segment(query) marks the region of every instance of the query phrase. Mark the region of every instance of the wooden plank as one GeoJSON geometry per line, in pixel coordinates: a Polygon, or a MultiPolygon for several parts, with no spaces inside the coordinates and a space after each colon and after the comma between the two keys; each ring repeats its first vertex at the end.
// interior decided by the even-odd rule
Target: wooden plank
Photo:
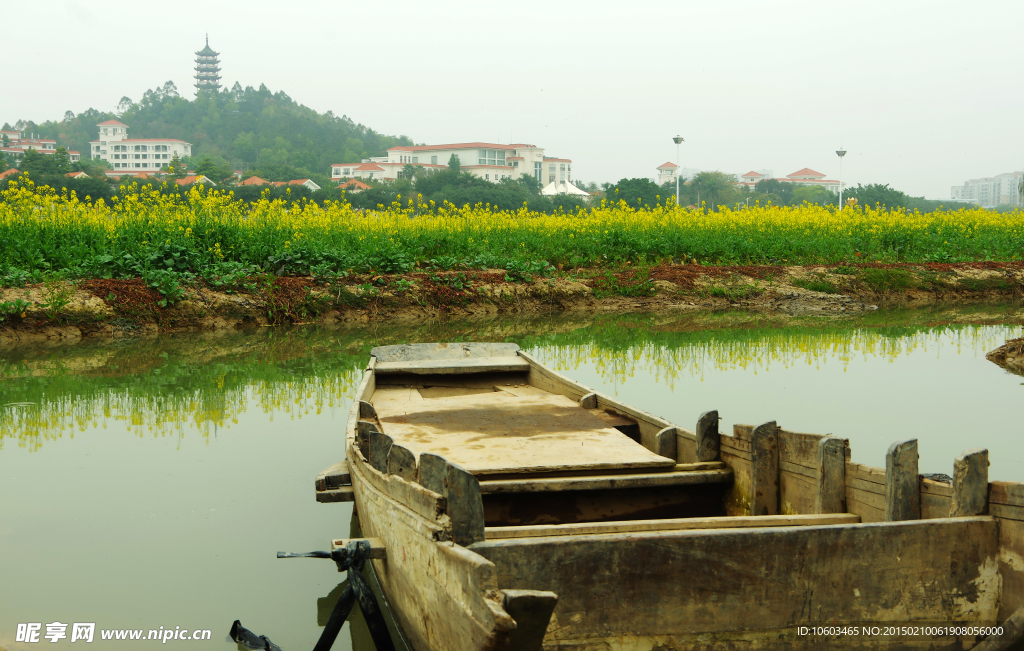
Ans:
{"type": "Polygon", "coordinates": [[[393,441],[391,437],[376,430],[370,430],[368,434],[369,452],[368,460],[371,466],[380,473],[387,473],[387,457],[393,445],[393,441]]]}
{"type": "Polygon", "coordinates": [[[973,647],[974,651],[1006,651],[1017,645],[1020,641],[1024,640],[1024,606],[1021,606],[1008,618],[1003,621],[997,633],[988,637],[977,646],[973,647]]]}
{"type": "Polygon", "coordinates": [[[849,479],[856,479],[885,485],[885,469],[856,463],[846,461],[846,477],[849,479]]]}
{"type": "Polygon", "coordinates": [[[696,453],[696,438],[694,432],[681,428],[677,428],[676,457],[677,462],[682,463],[692,463],[697,462],[696,453]]]}
{"type": "Polygon", "coordinates": [[[751,450],[751,444],[749,440],[723,434],[720,437],[720,449],[730,448],[731,450],[748,453],[749,454],[751,450]]]}
{"type": "Polygon", "coordinates": [[[654,531],[749,528],[754,527],[801,526],[816,526],[860,523],[860,517],[854,514],[836,514],[812,515],[789,515],[687,518],[597,523],[584,523],[506,527],[487,527],[486,532],[486,540],[574,535],[613,534],[654,531]]]}
{"type": "Polygon", "coordinates": [[[530,364],[530,368],[528,378],[531,385],[539,387],[556,394],[563,395],[574,401],[579,401],[583,396],[594,392],[589,388],[559,373],[548,368],[527,353],[519,350],[518,355],[530,364]]]}
{"type": "Polygon", "coordinates": [[[416,457],[409,449],[397,444],[393,444],[390,448],[387,458],[387,473],[399,476],[411,482],[416,482],[418,477],[416,457]]]}
{"type": "Polygon", "coordinates": [[[378,362],[375,368],[375,373],[379,375],[394,374],[462,374],[490,372],[521,372],[528,371],[530,367],[528,362],[518,357],[496,357],[488,358],[445,359],[435,360],[390,362],[378,362]]]}
{"type": "Polygon", "coordinates": [[[884,494],[880,494],[861,490],[857,488],[851,487],[848,483],[846,491],[847,501],[855,500],[861,503],[878,509],[884,512],[886,502],[884,494]]]}
{"type": "Polygon", "coordinates": [[[882,496],[884,504],[885,485],[850,477],[851,476],[847,475],[846,482],[847,488],[852,487],[869,493],[873,493],[882,496]]]}
{"type": "Polygon", "coordinates": [[[403,344],[373,347],[371,354],[378,368],[383,363],[411,361],[454,360],[473,358],[516,357],[520,347],[516,343],[496,342],[453,342],[451,343],[429,343],[403,344]]]}
{"type": "Polygon", "coordinates": [[[596,393],[591,392],[584,396],[580,398],[579,402],[581,407],[585,409],[598,409],[598,399],[596,393]]]}
{"type": "Polygon", "coordinates": [[[780,471],[779,485],[780,515],[814,514],[814,503],[817,486],[817,481],[802,474],[780,471]]]}
{"type": "MultiPolygon", "coordinates": [[[[990,625],[995,622],[999,601],[997,523],[991,518],[956,519],[828,526],[646,532],[488,540],[470,548],[495,563],[498,583],[504,588],[550,590],[560,594],[554,617],[560,626],[551,628],[545,641],[547,648],[616,648],[613,641],[627,639],[636,648],[709,648],[710,642],[741,631],[759,633],[745,649],[816,648],[799,642],[794,628],[805,625],[875,625],[954,621],[960,624],[990,625]],[[958,559],[955,571],[934,559],[958,559]],[[968,595],[970,599],[950,599],[950,595],[968,595]],[[815,595],[809,608],[808,595],[815,595]]],[[[894,643],[887,648],[908,648],[894,643]]]]}
{"type": "Polygon", "coordinates": [[[358,404],[360,418],[372,419],[376,417],[376,412],[372,404],[364,400],[359,400],[357,404],[358,404]]]}
{"type": "Polygon", "coordinates": [[[448,463],[446,459],[438,455],[431,453],[422,453],[419,458],[419,475],[418,480],[421,485],[427,489],[433,492],[443,496],[445,491],[445,481],[448,463]]]}
{"type": "Polygon", "coordinates": [[[354,492],[352,486],[345,486],[343,487],[316,491],[315,495],[317,503],[329,503],[350,502],[354,501],[354,492]]]}
{"type": "Polygon", "coordinates": [[[749,441],[751,440],[755,427],[751,425],[739,424],[734,424],[733,429],[733,437],[740,440],[749,441]]]}
{"type": "Polygon", "coordinates": [[[701,414],[696,425],[696,461],[717,461],[720,457],[720,450],[719,415],[717,410],[711,410],[701,414]]]}
{"type": "Polygon", "coordinates": [[[1024,484],[1017,482],[991,481],[989,487],[989,502],[994,503],[1024,507],[1024,484]]]}
{"type": "Polygon", "coordinates": [[[504,597],[504,608],[516,623],[516,628],[510,635],[506,651],[542,651],[543,641],[551,619],[552,614],[558,600],[557,594],[549,591],[521,590],[501,590],[504,597]]]}
{"type": "Polygon", "coordinates": [[[949,517],[957,517],[981,515],[987,513],[988,483],[988,471],[989,465],[988,450],[980,448],[975,448],[966,451],[957,457],[954,462],[954,472],[949,517]]]}
{"type": "MultiPolygon", "coordinates": [[[[356,540],[366,540],[370,545],[370,550],[367,558],[371,560],[381,560],[387,558],[387,552],[384,540],[380,538],[367,538],[361,539],[342,538],[331,540],[331,552],[337,549],[346,548],[351,541],[356,540]]],[[[347,570],[339,570],[339,572],[347,570]]]]}
{"type": "Polygon", "coordinates": [[[654,454],[580,407],[576,402],[559,395],[533,396],[513,396],[499,391],[479,394],[425,400],[412,406],[402,406],[393,402],[375,403],[382,428],[397,443],[420,455],[426,452],[437,452],[475,474],[539,473],[624,468],[671,468],[676,460],[654,454]]]}
{"type": "Polygon", "coordinates": [[[481,494],[516,493],[530,493],[587,490],[603,490],[695,485],[713,483],[731,483],[734,472],[728,468],[714,470],[691,470],[679,472],[646,473],[577,477],[504,480],[487,480],[480,482],[481,494]]]}
{"type": "Polygon", "coordinates": [[[449,462],[447,468],[444,496],[447,504],[447,512],[452,522],[452,541],[464,547],[484,540],[484,512],[479,482],[470,472],[456,464],[449,462]]]}
{"type": "Polygon", "coordinates": [[[672,469],[677,472],[699,470],[714,470],[727,468],[727,465],[722,461],[714,461],[710,462],[677,463],[672,469]]]}
{"type": "MultiPolygon", "coordinates": [[[[1024,519],[1019,520],[999,519],[999,532],[1000,552],[999,567],[1002,584],[1001,606],[999,620],[1003,621],[1011,615],[1015,610],[1024,605],[1024,519]]],[[[991,508],[998,506],[989,504],[991,508]]]]}
{"type": "Polygon", "coordinates": [[[721,449],[721,459],[734,473],[734,481],[726,496],[725,503],[725,511],[727,516],[751,516],[751,508],[750,498],[752,465],[749,452],[736,452],[724,445],[721,449]]]}
{"type": "Polygon", "coordinates": [[[770,421],[755,428],[751,437],[752,469],[751,503],[752,515],[778,515],[780,506],[779,483],[778,428],[775,421],[770,421]]]}
{"type": "MultiPolygon", "coordinates": [[[[493,564],[480,556],[450,542],[438,542],[450,537],[450,522],[447,516],[440,519],[426,519],[406,508],[396,498],[379,491],[371,478],[376,471],[350,458],[362,534],[369,538],[381,538],[396,560],[372,560],[374,571],[390,603],[391,609],[414,649],[469,649],[502,648],[515,624],[504,610],[493,564]]],[[[409,483],[391,475],[392,482],[409,483]]]]}
{"type": "Polygon", "coordinates": [[[827,437],[819,440],[817,447],[817,454],[816,465],[818,470],[817,485],[814,504],[814,513],[846,513],[846,482],[845,469],[846,463],[845,456],[846,442],[839,438],[827,437]]]}
{"type": "Polygon", "coordinates": [[[952,485],[944,482],[935,481],[922,477],[920,480],[920,486],[922,495],[927,494],[947,498],[951,498],[952,494],[952,485]]]}
{"type": "Polygon", "coordinates": [[[442,495],[428,489],[419,484],[410,482],[394,475],[389,475],[373,469],[358,450],[350,447],[349,452],[350,469],[355,483],[355,467],[359,466],[363,480],[374,486],[375,490],[387,495],[411,511],[416,513],[421,517],[431,520],[436,520],[440,514],[446,511],[445,501],[442,495]]]}
{"type": "Polygon", "coordinates": [[[813,468],[797,464],[780,461],[779,465],[780,473],[788,473],[805,477],[809,479],[817,480],[818,476],[817,468],[813,468]]]}
{"type": "Polygon", "coordinates": [[[331,466],[319,474],[315,479],[315,489],[319,491],[351,485],[351,479],[349,471],[348,462],[344,460],[331,466]]]}
{"type": "Polygon", "coordinates": [[[989,503],[989,514],[1003,520],[1024,521],[1024,508],[1008,505],[989,503]]]}
{"type": "Polygon", "coordinates": [[[867,523],[884,522],[884,509],[877,508],[873,506],[863,503],[851,498],[848,493],[847,500],[847,508],[850,513],[854,513],[861,517],[863,522],[867,523]]]}
{"type": "Polygon", "coordinates": [[[655,438],[655,446],[652,451],[660,456],[668,458],[675,461],[677,456],[677,429],[673,426],[669,426],[664,428],[658,432],[655,438]]]}
{"type": "Polygon", "coordinates": [[[911,439],[894,443],[890,446],[886,458],[886,485],[885,518],[887,522],[914,520],[920,519],[921,513],[920,485],[918,463],[918,443],[916,439],[911,439]]]}
{"type": "Polygon", "coordinates": [[[943,496],[932,493],[921,492],[921,519],[932,519],[949,517],[949,513],[951,500],[950,496],[943,496]]]}

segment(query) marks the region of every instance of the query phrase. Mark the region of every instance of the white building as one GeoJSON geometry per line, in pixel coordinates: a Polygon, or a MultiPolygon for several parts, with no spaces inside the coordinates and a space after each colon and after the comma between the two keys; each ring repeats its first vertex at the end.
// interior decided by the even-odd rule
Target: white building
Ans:
{"type": "MultiPolygon", "coordinates": [[[[55,140],[45,139],[34,137],[25,137],[21,131],[0,131],[0,151],[15,161],[19,161],[26,151],[34,150],[41,154],[50,155],[56,153],[57,145],[55,140]]],[[[71,162],[76,162],[80,160],[80,153],[76,150],[68,150],[68,155],[71,162]]]]}
{"type": "Polygon", "coordinates": [[[543,186],[552,183],[571,182],[571,160],[544,156],[544,150],[534,145],[524,144],[503,145],[494,143],[473,142],[424,146],[397,146],[389,149],[386,156],[370,158],[359,163],[332,164],[331,178],[341,181],[353,178],[370,179],[395,179],[400,177],[405,165],[413,165],[429,169],[444,169],[453,155],[460,161],[460,169],[483,179],[497,182],[507,178],[516,179],[523,175],[532,176],[543,186]]]}
{"type": "MultiPolygon", "coordinates": [[[[822,187],[838,195],[840,184],[838,180],[825,179],[825,175],[808,168],[804,168],[784,177],[774,179],[780,182],[793,184],[799,186],[813,186],[822,187]]],[[[741,180],[737,185],[754,189],[759,181],[773,179],[771,170],[764,169],[749,172],[740,176],[741,180]]]]}
{"type": "Polygon", "coordinates": [[[155,172],[167,167],[176,153],[180,157],[191,156],[191,144],[177,139],[131,139],[127,137],[128,126],[115,120],[108,120],[97,125],[99,130],[99,139],[90,142],[90,152],[92,159],[108,161],[113,169],[107,175],[116,176],[141,172],[155,172]]]}
{"type": "Polygon", "coordinates": [[[675,184],[677,175],[682,182],[686,182],[700,172],[700,169],[690,168],[682,168],[670,162],[667,162],[657,168],[658,173],[657,180],[657,185],[663,185],[667,183],[675,184]]]}
{"type": "Polygon", "coordinates": [[[1024,172],[1019,171],[1000,174],[994,177],[967,180],[962,186],[952,186],[951,191],[951,199],[974,203],[984,207],[990,208],[1002,205],[1008,205],[1016,207],[1024,206],[1020,194],[1020,186],[1024,172]]]}

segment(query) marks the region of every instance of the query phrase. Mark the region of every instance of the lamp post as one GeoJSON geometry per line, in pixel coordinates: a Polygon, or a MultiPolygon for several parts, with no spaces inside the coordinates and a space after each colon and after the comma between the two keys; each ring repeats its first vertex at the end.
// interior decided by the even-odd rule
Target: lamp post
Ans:
{"type": "Polygon", "coordinates": [[[677,147],[677,166],[675,174],[676,174],[676,203],[678,208],[680,200],[680,181],[679,176],[680,172],[679,163],[679,146],[684,140],[684,138],[678,135],[672,138],[677,147]]]}
{"type": "Polygon", "coordinates": [[[843,182],[842,167],[843,157],[846,155],[847,151],[843,149],[841,149],[836,151],[836,152],[840,159],[840,165],[839,188],[839,209],[842,210],[843,208],[842,198],[843,190],[843,182]]]}

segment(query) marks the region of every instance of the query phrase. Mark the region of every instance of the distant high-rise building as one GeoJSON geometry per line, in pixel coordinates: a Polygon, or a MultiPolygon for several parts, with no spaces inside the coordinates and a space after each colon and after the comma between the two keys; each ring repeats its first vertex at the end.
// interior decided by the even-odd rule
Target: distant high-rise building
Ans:
{"type": "Polygon", "coordinates": [[[1020,191],[1021,182],[1024,177],[1024,172],[1018,171],[1000,174],[996,176],[968,180],[961,186],[952,186],[951,199],[974,203],[987,208],[1003,205],[1018,207],[1024,206],[1020,191]]]}
{"type": "Polygon", "coordinates": [[[209,45],[207,35],[206,44],[203,50],[196,52],[195,81],[196,93],[197,97],[201,92],[211,90],[219,90],[221,86],[220,81],[220,76],[219,53],[212,50],[209,45]]]}

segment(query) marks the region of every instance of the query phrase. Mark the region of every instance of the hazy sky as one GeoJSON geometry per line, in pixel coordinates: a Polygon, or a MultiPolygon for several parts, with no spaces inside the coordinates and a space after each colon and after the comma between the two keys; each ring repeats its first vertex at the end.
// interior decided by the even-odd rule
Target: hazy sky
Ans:
{"type": "Polygon", "coordinates": [[[330,109],[387,134],[406,134],[418,142],[513,141],[542,145],[547,155],[572,158],[575,179],[598,182],[655,175],[656,165],[677,159],[671,136],[682,134],[681,165],[740,174],[765,167],[780,177],[806,166],[837,178],[839,144],[849,150],[842,173],[847,184],[885,182],[910,194],[943,199],[962,181],[1024,168],[1021,98],[1023,2],[868,1],[846,2],[604,2],[433,2],[394,0],[388,3],[224,1],[176,4],[108,2],[104,0],[36,0],[22,23],[10,0],[3,0],[5,66],[0,101],[0,121],[59,119],[66,110],[113,109],[124,94],[138,101],[145,90],[173,79],[182,94],[191,97],[194,54],[209,31],[211,47],[221,53],[223,81],[286,91],[293,99],[322,112],[330,109]]]}

